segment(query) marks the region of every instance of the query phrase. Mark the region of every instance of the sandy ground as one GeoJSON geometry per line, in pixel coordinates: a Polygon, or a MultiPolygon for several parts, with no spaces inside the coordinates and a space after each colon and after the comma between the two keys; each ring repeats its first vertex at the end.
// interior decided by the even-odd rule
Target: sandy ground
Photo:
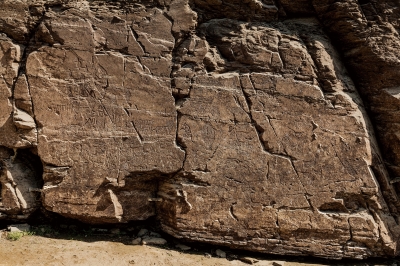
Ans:
{"type": "MultiPolygon", "coordinates": [[[[109,266],[118,265],[141,265],[145,266],[156,265],[166,266],[173,265],[204,265],[208,266],[227,265],[250,265],[237,260],[230,261],[223,258],[207,257],[200,254],[192,254],[150,246],[134,245],[126,245],[122,243],[101,241],[91,242],[87,242],[75,240],[55,239],[38,236],[25,236],[16,241],[11,241],[4,238],[0,239],[0,265],[49,265],[53,266],[60,265],[105,265],[109,266]]],[[[287,263],[279,261],[259,261],[253,265],[269,265],[274,266],[283,265],[288,266],[301,264],[295,263],[287,263]]]]}
{"type": "MultiPolygon", "coordinates": [[[[249,265],[239,260],[240,256],[238,251],[226,250],[229,259],[215,257],[215,247],[208,247],[204,249],[193,247],[191,251],[185,252],[178,250],[173,242],[177,240],[169,239],[169,244],[162,246],[131,245],[132,236],[120,234],[115,235],[111,234],[98,236],[94,234],[86,234],[89,230],[76,229],[75,233],[70,229],[66,229],[64,233],[45,227],[40,230],[36,230],[34,235],[25,236],[15,241],[7,240],[5,230],[0,230],[0,266],[5,265],[15,266],[20,265],[49,265],[53,266],[66,265],[120,266],[124,265],[163,266],[175,266],[184,265],[195,266],[199,265],[212,266],[239,265],[249,265]]],[[[306,259],[300,258],[296,260],[290,257],[273,260],[269,257],[260,255],[253,265],[258,266],[279,266],[330,265],[353,265],[358,266],[381,265],[400,266],[400,259],[377,259],[366,261],[320,261],[310,258],[306,259]]],[[[251,253],[244,256],[254,259],[255,253],[251,253]]]]}

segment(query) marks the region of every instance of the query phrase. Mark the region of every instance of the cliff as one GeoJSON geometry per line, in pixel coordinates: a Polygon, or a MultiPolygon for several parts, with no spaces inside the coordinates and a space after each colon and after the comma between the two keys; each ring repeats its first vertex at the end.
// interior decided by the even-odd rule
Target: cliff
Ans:
{"type": "Polygon", "coordinates": [[[400,3],[396,0],[131,0],[123,1],[3,0],[0,4],[0,119],[1,198],[0,219],[24,219],[40,206],[52,212],[89,223],[120,223],[157,217],[164,231],[176,237],[272,254],[309,255],[336,259],[399,255],[399,247],[400,115],[400,3]]]}

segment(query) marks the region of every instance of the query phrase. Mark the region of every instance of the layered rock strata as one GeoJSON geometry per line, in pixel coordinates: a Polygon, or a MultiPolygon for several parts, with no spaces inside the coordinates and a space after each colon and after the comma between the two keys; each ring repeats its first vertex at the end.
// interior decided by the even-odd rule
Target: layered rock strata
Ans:
{"type": "Polygon", "coordinates": [[[235,0],[97,1],[5,1],[0,4],[0,74],[0,123],[1,195],[0,218],[24,218],[41,205],[49,211],[90,223],[118,223],[157,217],[165,231],[175,237],[273,254],[310,255],[328,258],[360,258],[398,255],[397,244],[399,240],[397,180],[400,157],[397,124],[399,73],[399,4],[395,1],[284,1],[235,0]]]}

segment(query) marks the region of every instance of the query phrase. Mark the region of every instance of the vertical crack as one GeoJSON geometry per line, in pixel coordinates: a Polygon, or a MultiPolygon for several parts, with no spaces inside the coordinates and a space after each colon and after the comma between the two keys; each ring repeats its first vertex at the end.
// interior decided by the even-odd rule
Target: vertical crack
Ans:
{"type": "MultiPolygon", "coordinates": [[[[20,64],[18,69],[18,73],[17,77],[13,83],[12,90],[12,99],[14,110],[15,108],[15,87],[18,80],[22,75],[25,75],[26,79],[28,92],[32,108],[32,117],[34,120],[36,127],[36,138],[38,137],[37,132],[38,134],[38,130],[37,128],[39,124],[37,120],[36,121],[35,111],[34,100],[33,102],[31,91],[31,87],[29,82],[29,78],[26,74],[26,67],[27,59],[33,48],[31,47],[32,41],[37,31],[44,19],[46,14],[45,10],[42,15],[37,21],[35,25],[29,34],[28,38],[27,39],[27,44],[23,51],[23,53],[21,57],[20,64]]],[[[36,139],[36,144],[38,141],[38,139],[36,139]]]]}
{"type": "Polygon", "coordinates": [[[233,202],[229,209],[230,216],[234,219],[234,220],[239,221],[238,217],[234,214],[233,208],[237,203],[235,202],[234,204],[233,202]]]}
{"type": "MultiPolygon", "coordinates": [[[[256,121],[253,117],[252,114],[252,103],[249,95],[246,93],[242,79],[240,79],[240,81],[241,89],[247,105],[247,110],[248,108],[249,112],[246,112],[251,121],[251,123],[254,127],[256,131],[258,136],[259,142],[261,145],[261,146],[265,152],[269,153],[267,147],[266,147],[264,142],[261,137],[264,131],[262,128],[256,121]]],[[[252,88],[254,91],[254,86],[253,82],[250,77],[249,75],[248,77],[252,84],[252,88]]]]}
{"type": "Polygon", "coordinates": [[[135,121],[131,121],[131,123],[133,127],[137,134],[138,138],[140,142],[141,143],[142,143],[144,139],[143,138],[143,137],[140,133],[136,127],[135,123],[133,122],[135,121]]]}
{"type": "MultiPolygon", "coordinates": [[[[179,128],[182,116],[182,115],[177,108],[179,106],[178,102],[184,100],[173,94],[172,90],[175,86],[174,71],[176,70],[176,66],[172,66],[171,71],[169,76],[170,80],[170,82],[171,94],[175,101],[176,111],[177,116],[176,119],[176,131],[175,142],[178,147],[184,152],[184,157],[180,171],[183,169],[187,158],[187,154],[186,147],[182,140],[179,136],[179,128]]],[[[183,41],[179,41],[177,35],[173,33],[172,27],[174,23],[173,19],[165,12],[163,12],[163,14],[171,23],[171,33],[174,38],[174,47],[172,50],[172,63],[174,64],[178,61],[177,58],[177,50],[183,41]]],[[[189,94],[190,96],[190,92],[189,90],[189,94]]]]}
{"type": "Polygon", "coordinates": [[[347,218],[347,220],[349,228],[349,234],[350,236],[348,240],[347,239],[345,246],[348,242],[352,241],[353,237],[352,226],[351,228],[350,219],[352,217],[348,217],[350,218],[347,218]]]}
{"type": "Polygon", "coordinates": [[[149,54],[146,50],[145,46],[143,44],[139,39],[140,36],[138,34],[133,28],[131,25],[130,27],[129,27],[133,34],[133,36],[135,39],[135,40],[141,48],[145,54],[149,54]]]}

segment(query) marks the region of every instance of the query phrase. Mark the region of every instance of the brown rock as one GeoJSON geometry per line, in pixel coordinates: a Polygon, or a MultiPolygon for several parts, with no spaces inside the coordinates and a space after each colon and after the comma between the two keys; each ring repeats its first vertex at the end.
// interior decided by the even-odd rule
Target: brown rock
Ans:
{"type": "MultiPolygon", "coordinates": [[[[16,217],[30,213],[38,207],[37,195],[41,192],[41,204],[49,211],[90,223],[116,223],[147,219],[156,214],[165,232],[179,238],[274,254],[305,255],[339,259],[399,255],[397,244],[399,240],[397,182],[400,171],[400,150],[398,133],[399,85],[399,8],[394,0],[384,4],[376,1],[248,0],[215,0],[115,1],[21,1],[14,5],[8,0],[0,4],[0,75],[0,103],[1,215],[16,217]],[[44,186],[38,180],[37,175],[42,175],[44,186]]],[[[140,240],[144,243],[163,241],[148,237],[140,240]]]]}

